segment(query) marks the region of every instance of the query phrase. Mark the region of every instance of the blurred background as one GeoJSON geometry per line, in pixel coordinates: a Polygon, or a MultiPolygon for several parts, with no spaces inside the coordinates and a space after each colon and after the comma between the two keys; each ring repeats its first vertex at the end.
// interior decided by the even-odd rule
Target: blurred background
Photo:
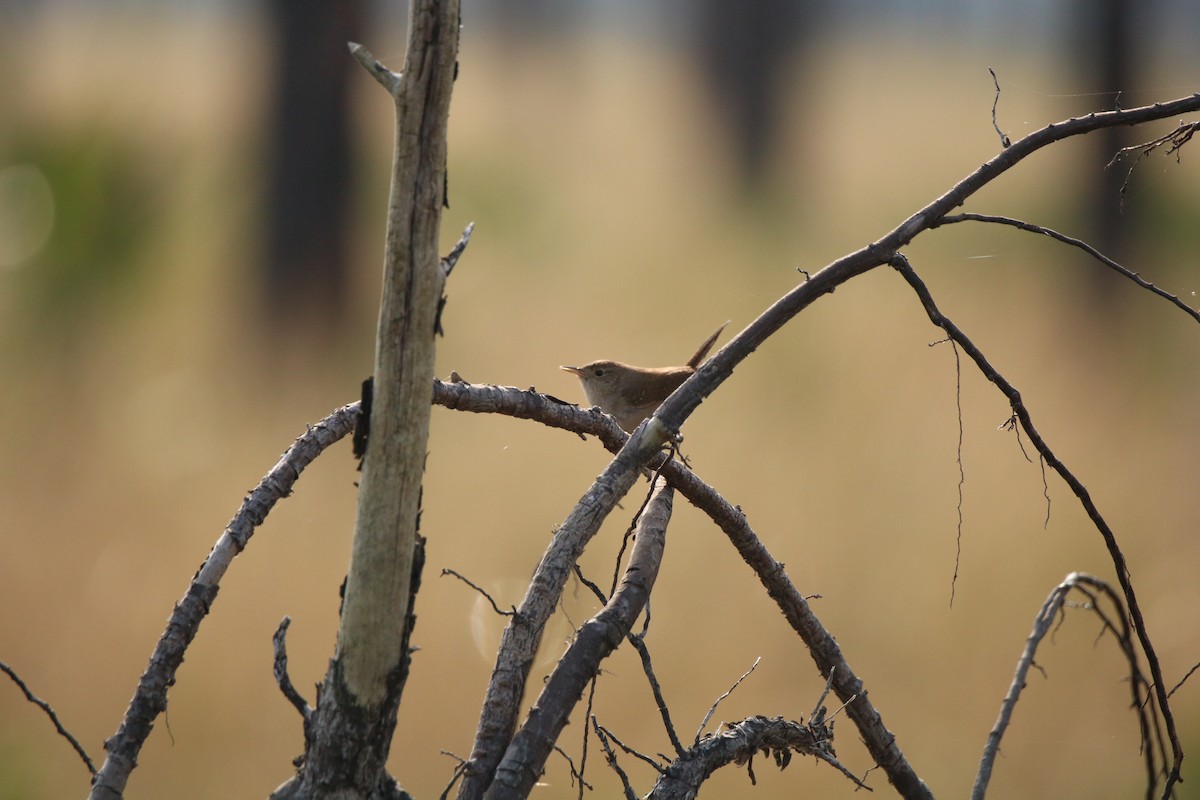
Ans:
{"type": "MultiPolygon", "coordinates": [[[[391,103],[344,49],[354,39],[396,70],[403,64],[405,7],[378,3],[9,2],[0,3],[0,653],[100,761],[173,605],[244,496],[304,427],[354,399],[371,368],[392,136],[391,103]]],[[[576,382],[556,366],[606,357],[647,365],[679,364],[724,319],[735,333],[809,272],[879,237],[998,151],[991,66],[1001,82],[997,123],[1012,140],[1069,115],[1183,97],[1200,88],[1199,10],[1184,0],[1013,2],[675,2],[467,2],[451,121],[447,249],[470,220],[477,231],[450,284],[437,372],[583,399],[576,382]]],[[[882,268],[821,299],[752,356],[684,428],[693,467],[742,509],[840,643],[911,762],[939,796],[965,796],[1034,615],[1054,585],[1075,569],[1113,578],[1105,548],[1063,484],[1027,460],[1010,432],[1005,400],[965,362],[961,378],[963,522],[954,606],[958,474],[955,359],[899,277],[882,268]]],[[[1013,229],[960,225],[925,234],[906,251],[941,305],[1020,389],[1043,435],[1090,490],[1124,546],[1168,683],[1199,661],[1200,364],[1195,321],[1070,249],[1013,229]]],[[[291,677],[311,701],[331,654],[354,514],[354,460],[345,441],[311,466],[228,573],[128,786],[129,798],[263,797],[289,776],[303,743],[300,722],[271,679],[271,633],[290,614],[291,677]]],[[[389,766],[416,797],[436,797],[470,747],[500,621],[441,568],[454,568],[513,605],[553,530],[608,459],[596,443],[524,422],[434,409],[425,497],[428,561],[414,641],[418,646],[389,766]]],[[[717,529],[679,500],[647,638],[680,734],[688,740],[711,703],[761,655],[762,665],[720,708],[712,723],[759,714],[804,718],[824,686],[805,651],[717,529]]],[[[1131,161],[1103,169],[1119,147],[1169,132],[1171,122],[1061,144],[1036,155],[968,202],[967,210],[1021,217],[1089,240],[1193,306],[1200,286],[1200,178],[1192,149],[1143,161],[1120,196],[1131,161]]],[[[998,760],[991,797],[1138,796],[1143,770],[1121,662],[1093,618],[1074,610],[1044,649],[998,760]]],[[[83,797],[88,774],[40,712],[0,680],[0,798],[83,797]]],[[[601,676],[595,712],[624,741],[650,754],[669,748],[636,659],[621,651],[601,676]]],[[[725,769],[708,784],[709,797],[850,796],[854,787],[828,767],[800,758],[783,774],[760,762],[753,793],[744,770],[725,769]]],[[[1174,697],[1188,759],[1180,797],[1199,797],[1200,702],[1194,680],[1174,697]]],[[[546,671],[594,604],[573,586],[538,669],[546,671]]],[[[589,547],[587,574],[605,584],[634,495],[589,547]]],[[[860,775],[872,766],[849,721],[837,725],[841,761],[860,775]]],[[[575,797],[566,766],[553,760],[536,797],[575,797]]],[[[592,741],[587,775],[601,798],[618,792],[592,741]]],[[[642,764],[622,760],[641,792],[653,784],[642,764]]],[[[578,759],[582,716],[560,743],[578,759]]]]}

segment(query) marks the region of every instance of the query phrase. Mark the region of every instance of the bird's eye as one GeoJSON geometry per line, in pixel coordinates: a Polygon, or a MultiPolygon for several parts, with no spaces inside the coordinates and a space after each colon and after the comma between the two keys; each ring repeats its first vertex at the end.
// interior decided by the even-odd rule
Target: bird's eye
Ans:
{"type": "Polygon", "coordinates": [[[594,377],[601,377],[605,374],[605,370],[601,368],[594,369],[594,377]]]}

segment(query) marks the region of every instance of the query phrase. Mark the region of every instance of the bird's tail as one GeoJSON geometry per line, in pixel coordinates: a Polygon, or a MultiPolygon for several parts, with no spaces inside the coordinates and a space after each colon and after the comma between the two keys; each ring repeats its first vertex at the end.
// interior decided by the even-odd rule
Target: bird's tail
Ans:
{"type": "Polygon", "coordinates": [[[700,346],[696,352],[686,364],[693,369],[699,369],[700,365],[704,362],[706,356],[711,348],[730,321],[726,321],[709,336],[700,346]]]}

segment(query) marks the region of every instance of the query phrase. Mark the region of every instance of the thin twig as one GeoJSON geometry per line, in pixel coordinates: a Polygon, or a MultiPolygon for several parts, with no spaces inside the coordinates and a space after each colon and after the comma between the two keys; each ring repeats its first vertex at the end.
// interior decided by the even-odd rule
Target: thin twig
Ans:
{"type": "Polygon", "coordinates": [[[68,741],[84,763],[90,774],[94,776],[97,772],[93,762],[81,744],[61,723],[56,713],[49,704],[32,693],[26,684],[12,668],[0,660],[0,670],[7,674],[10,678],[24,694],[28,701],[38,706],[48,717],[59,734],[68,741]]]}
{"type": "MultiPolygon", "coordinates": [[[[586,771],[590,737],[590,727],[585,723],[582,735],[580,765],[580,778],[577,796],[579,800],[583,800],[584,791],[587,784],[582,778],[586,771]]],[[[594,702],[597,685],[597,677],[593,676],[589,684],[588,698],[584,712],[584,719],[594,719],[593,712],[594,702]]]]}
{"type": "Polygon", "coordinates": [[[157,718],[166,708],[168,690],[174,683],[185,653],[216,598],[219,582],[234,559],[247,545],[254,532],[279,500],[288,496],[303,470],[325,449],[352,432],[360,405],[355,403],[336,410],[301,435],[244,500],[174,610],[164,632],[158,642],[117,732],[105,742],[107,757],[94,778],[90,799],[105,800],[122,796],[129,775],[137,763],[137,757],[157,718]]]}
{"type": "Polygon", "coordinates": [[[555,744],[552,749],[556,752],[568,763],[570,775],[572,776],[572,782],[578,780],[581,794],[585,788],[591,791],[593,787],[584,780],[582,772],[576,769],[574,762],[561,746],[555,744]]]}
{"type": "MultiPolygon", "coordinates": [[[[1037,667],[1035,660],[1037,649],[1047,634],[1061,625],[1068,605],[1067,598],[1073,589],[1088,597],[1089,603],[1081,607],[1096,614],[1102,621],[1102,632],[1110,632],[1119,645],[1130,670],[1130,684],[1144,744],[1158,726],[1151,721],[1142,706],[1141,699],[1150,697],[1150,689],[1139,667],[1135,646],[1129,631],[1119,596],[1103,580],[1081,573],[1072,573],[1050,593],[1036,617],[1008,691],[1001,705],[1000,713],[988,737],[972,792],[972,800],[984,800],[1002,738],[1009,725],[1018,700],[1027,682],[1029,669],[1037,667]],[[1119,612],[1111,617],[1101,609],[1097,593],[1104,594],[1119,612]]],[[[1147,795],[1152,798],[1157,775],[1152,758],[1147,759],[1147,795]]],[[[1160,741],[1160,750],[1165,750],[1160,741]]]]}
{"type": "Polygon", "coordinates": [[[1120,193],[1123,203],[1130,180],[1134,171],[1141,161],[1163,146],[1168,146],[1165,155],[1175,155],[1177,164],[1180,160],[1179,150],[1191,140],[1195,132],[1200,126],[1199,122],[1190,123],[1181,123],[1172,131],[1164,135],[1143,143],[1120,148],[1106,166],[1106,169],[1112,168],[1123,156],[1135,151],[1139,151],[1137,157],[1130,166],[1122,183],[1120,193]]]}
{"type": "Polygon", "coordinates": [[[1200,669],[1200,662],[1191,667],[1177,683],[1172,687],[1168,693],[1168,697],[1172,696],[1190,677],[1200,669]]]}
{"type": "Polygon", "coordinates": [[[1044,519],[1043,526],[1044,530],[1048,528],[1051,515],[1051,507],[1052,501],[1049,489],[1045,459],[1039,455],[1039,463],[1042,482],[1043,494],[1046,504],[1046,515],[1044,519]]]}
{"type": "Polygon", "coordinates": [[[823,705],[832,687],[835,669],[831,669],[825,686],[814,707],[813,711],[810,715],[808,722],[812,724],[815,722],[823,722],[825,717],[825,709],[823,705]]]}
{"type": "Polygon", "coordinates": [[[673,725],[661,686],[654,671],[649,650],[644,641],[644,634],[640,635],[630,634],[627,638],[638,653],[646,676],[648,681],[667,734],[677,755],[682,757],[684,749],[673,725]]]}
{"type": "MultiPolygon", "coordinates": [[[[773,557],[741,511],[677,460],[662,471],[664,476],[690,502],[719,525],[741,558],[752,570],[793,630],[802,638],[822,676],[837,668],[834,689],[843,702],[858,698],[846,710],[875,761],[887,772],[889,780],[906,798],[931,798],[932,794],[916,774],[893,735],[833,636],[826,630],[808,602],[821,595],[804,596],[790,579],[783,565],[773,557]]],[[[434,404],[475,413],[496,413],[530,419],[580,435],[588,434],[596,437],[609,452],[619,452],[629,437],[609,416],[556,401],[536,393],[507,387],[434,381],[434,404]]]]}
{"type": "Polygon", "coordinates": [[[451,791],[461,778],[469,766],[469,762],[453,753],[445,750],[439,750],[440,754],[453,758],[458,762],[452,774],[450,781],[439,796],[439,800],[447,800],[451,791]]]}
{"type": "Polygon", "coordinates": [[[756,658],[754,664],[740,677],[735,681],[733,685],[714,702],[700,724],[694,738],[694,744],[698,744],[705,728],[711,719],[720,703],[731,695],[736,689],[747,677],[753,673],[761,661],[761,656],[756,658]]]}
{"type": "Polygon", "coordinates": [[[1144,289],[1168,301],[1200,323],[1200,310],[1185,303],[1179,297],[1168,292],[1141,277],[1140,274],[1122,265],[1097,250],[1085,241],[1066,235],[1047,227],[1008,217],[974,213],[963,213],[944,217],[932,227],[937,227],[941,225],[972,221],[1003,225],[1029,232],[1041,234],[1060,242],[1081,250],[1105,266],[1144,289]]]}
{"type": "Polygon", "coordinates": [[[516,615],[517,611],[515,606],[510,606],[511,610],[505,610],[501,609],[489,593],[485,590],[453,569],[447,568],[443,568],[441,572],[441,576],[451,575],[466,584],[477,592],[486,599],[498,615],[510,617],[516,615]]]}
{"type": "Polygon", "coordinates": [[[1021,438],[1021,430],[1019,425],[1019,421],[1015,415],[1010,413],[1009,417],[1003,422],[997,426],[997,430],[1001,430],[1013,433],[1015,437],[1022,455],[1029,464],[1034,462],[1027,451],[1021,438]]]}
{"type": "Polygon", "coordinates": [[[963,456],[964,444],[964,423],[962,403],[961,360],[957,345],[952,339],[943,339],[951,344],[955,366],[955,393],[958,434],[956,449],[956,461],[958,472],[956,512],[957,516],[955,546],[955,555],[949,604],[953,609],[962,551],[962,538],[964,519],[965,471],[963,456]]]}
{"type": "Polygon", "coordinates": [[[1007,135],[1002,131],[998,124],[997,117],[997,109],[1001,91],[997,75],[994,69],[989,66],[988,70],[993,80],[995,88],[994,99],[991,114],[992,121],[994,128],[1000,139],[1003,148],[1007,148],[1011,146],[1011,141],[1007,135]]]}
{"type": "Polygon", "coordinates": [[[583,573],[581,568],[578,564],[574,564],[573,570],[577,578],[585,587],[591,591],[601,604],[607,604],[608,598],[596,583],[587,578],[583,573]]]}
{"type": "Polygon", "coordinates": [[[306,733],[312,716],[312,709],[296,689],[289,676],[287,667],[288,659],[286,649],[286,634],[291,622],[290,617],[284,616],[273,637],[274,651],[274,676],[278,686],[286,699],[295,707],[302,717],[306,733]]]}
{"type": "Polygon", "coordinates": [[[616,772],[622,783],[626,800],[637,800],[637,796],[633,789],[625,772],[620,766],[617,760],[616,755],[609,743],[609,734],[598,723],[595,717],[591,715],[590,720],[605,753],[606,759],[610,767],[616,772]]]}
{"type": "MultiPolygon", "coordinates": [[[[1126,560],[1114,533],[1092,500],[1089,491],[1053,452],[1035,427],[1017,389],[988,362],[981,350],[948,318],[939,310],[928,289],[902,254],[898,253],[893,256],[891,263],[914,290],[932,323],[941,328],[963,348],[987,380],[996,385],[1007,398],[1013,411],[1032,443],[1046,463],[1068,484],[1104,541],[1114,567],[1138,641],[1147,659],[1157,700],[1157,713],[1161,714],[1172,754],[1162,753],[1163,762],[1173,761],[1164,783],[1163,798],[1169,797],[1180,778],[1180,768],[1183,752],[1163,682],[1162,671],[1133,587],[1126,560]]],[[[1143,732],[1143,751],[1147,759],[1154,759],[1154,749],[1147,732],[1143,732]]],[[[1156,771],[1148,766],[1152,775],[1156,771]]]]}
{"type": "Polygon", "coordinates": [[[401,83],[401,75],[390,70],[383,64],[374,58],[368,50],[359,43],[349,43],[349,49],[352,55],[390,94],[395,95],[401,83]]]}
{"type": "Polygon", "coordinates": [[[633,516],[624,533],[620,547],[614,561],[614,570],[609,594],[615,593],[621,573],[621,564],[626,550],[642,515],[650,501],[661,478],[661,472],[672,459],[675,453],[672,447],[668,452],[668,457],[659,463],[651,477],[647,491],[639,507],[633,516]]]}
{"type": "Polygon", "coordinates": [[[1125,147],[1120,149],[1110,165],[1121,155],[1139,149],[1143,155],[1148,155],[1168,144],[1166,155],[1176,155],[1177,161],[1179,160],[1179,150],[1192,139],[1194,134],[1200,127],[1200,122],[1192,122],[1190,123],[1180,123],[1173,131],[1144,143],[1125,147]]]}
{"type": "Polygon", "coordinates": [[[657,773],[662,774],[665,768],[653,759],[634,749],[627,745],[608,729],[595,723],[595,719],[593,716],[593,722],[596,726],[598,732],[602,731],[606,738],[617,744],[624,752],[644,762],[654,769],[657,773]]]}

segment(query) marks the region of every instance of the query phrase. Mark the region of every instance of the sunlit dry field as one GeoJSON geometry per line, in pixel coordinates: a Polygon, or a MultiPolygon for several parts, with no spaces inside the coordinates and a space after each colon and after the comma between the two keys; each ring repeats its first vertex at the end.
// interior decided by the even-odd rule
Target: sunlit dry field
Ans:
{"type": "MultiPolygon", "coordinates": [[[[52,18],[8,39],[4,63],[35,66],[1,96],[0,149],[20,132],[123,141],[156,194],[138,280],[119,295],[54,317],[28,307],[20,264],[0,274],[0,659],[17,669],[99,761],[172,607],[243,497],[304,427],[356,397],[370,365],[391,137],[390,102],[364,74],[356,107],[365,150],[356,240],[358,314],[334,340],[264,338],[250,291],[267,60],[253,20],[109,19],[101,14],[52,18]]],[[[556,367],[606,356],[644,365],[678,363],[722,320],[736,333],[808,272],[879,237],[996,152],[989,65],[1002,77],[1000,120],[1012,138],[1089,108],[1053,60],[1000,40],[915,47],[898,33],[827,39],[796,71],[770,187],[753,199],[739,192],[695,76],[674,49],[656,49],[649,37],[576,37],[506,48],[468,25],[452,110],[447,248],[470,220],[477,231],[450,283],[437,371],[582,400],[577,384],[556,367]]],[[[882,268],[819,300],[746,361],[684,427],[685,450],[696,471],[739,506],[842,645],[911,762],[938,796],[964,797],[1034,615],[1052,588],[1073,570],[1113,577],[1103,544],[1062,482],[1043,473],[1000,426],[1010,415],[1005,399],[964,360],[961,378],[962,529],[958,540],[959,424],[955,359],[898,275],[882,268]]],[[[1194,320],[1128,284],[1102,302],[1085,280],[1099,266],[1031,234],[958,225],[920,237],[907,252],[940,304],[1021,391],[1044,437],[1087,486],[1123,544],[1169,682],[1200,660],[1199,519],[1200,341],[1194,320]]],[[[270,635],[287,614],[292,678],[310,700],[331,654],[354,514],[354,461],[345,442],[319,460],[269,518],[227,576],[129,785],[128,798],[264,797],[287,777],[303,745],[299,718],[274,687],[270,635]]],[[[411,672],[390,769],[416,797],[435,797],[469,748],[501,621],[441,569],[452,568],[514,605],[550,534],[608,459],[597,443],[521,421],[434,410],[422,528],[429,541],[411,672]]],[[[720,708],[712,724],[753,714],[807,716],[824,684],[801,645],[715,526],[678,501],[647,640],[681,735],[689,739],[712,702],[760,656],[761,665],[720,708]]],[[[1141,759],[1121,661],[1093,618],[1074,610],[1043,653],[997,763],[992,797],[1116,797],[1140,795],[1141,759]]],[[[83,797],[87,771],[39,712],[0,680],[0,798],[83,797]]],[[[1130,266],[1195,305],[1200,197],[1192,152],[1181,163],[1155,158],[1144,195],[1191,228],[1161,225],[1130,266]]],[[[1030,160],[967,205],[970,210],[1016,215],[1073,233],[1080,175],[1099,166],[1069,142],[1030,160]]],[[[620,651],[600,678],[594,713],[626,742],[650,754],[669,750],[636,659],[620,651]]],[[[753,791],[744,770],[724,770],[707,787],[711,797],[850,797],[854,787],[828,767],[800,758],[781,774],[762,760],[753,791]]],[[[603,584],[637,496],[595,538],[583,565],[603,584]]],[[[1174,699],[1185,747],[1200,745],[1197,688],[1188,683],[1174,699]]],[[[850,723],[837,725],[840,760],[860,776],[872,766],[850,723]]],[[[1186,95],[1195,64],[1125,104],[1186,95]]],[[[575,797],[565,764],[553,760],[536,797],[575,797]]],[[[591,742],[587,775],[599,798],[619,791],[591,742]]],[[[404,48],[397,31],[381,31],[367,46],[398,69],[404,48]]],[[[572,628],[564,616],[544,644],[543,672],[553,664],[572,628]]],[[[567,613],[576,625],[595,609],[586,590],[570,587],[567,613]]],[[[583,726],[577,717],[561,744],[577,758],[583,726]]],[[[653,779],[631,759],[625,765],[643,792],[653,779]]],[[[1185,762],[1185,788],[1200,782],[1194,757],[1185,762]]]]}

